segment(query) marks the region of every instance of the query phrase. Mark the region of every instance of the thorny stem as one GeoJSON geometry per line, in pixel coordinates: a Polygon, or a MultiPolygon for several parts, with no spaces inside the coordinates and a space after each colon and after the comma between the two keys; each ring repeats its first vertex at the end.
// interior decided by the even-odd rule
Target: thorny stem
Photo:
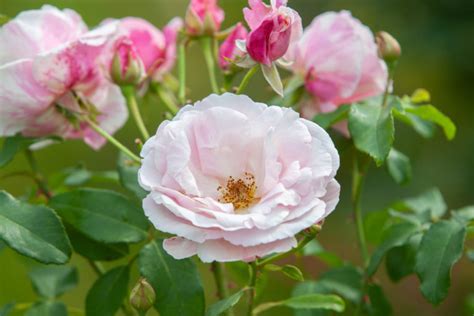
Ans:
{"type": "Polygon", "coordinates": [[[258,270],[258,265],[256,261],[253,261],[250,266],[250,277],[249,286],[248,299],[248,303],[247,316],[252,316],[253,314],[254,304],[256,293],[256,286],[258,270]]]}
{"type": "Polygon", "coordinates": [[[243,78],[236,92],[236,94],[240,94],[244,91],[248,84],[250,80],[256,72],[258,68],[258,66],[256,65],[249,69],[248,71],[243,78]]]}
{"type": "Polygon", "coordinates": [[[134,88],[132,87],[124,87],[123,92],[127,100],[131,113],[138,128],[141,134],[145,141],[150,138],[150,135],[145,125],[141,114],[135,97],[134,88]]]}
{"type": "MultiPolygon", "coordinates": [[[[225,273],[225,268],[224,263],[214,261],[211,265],[211,269],[215,280],[217,289],[217,293],[219,300],[225,299],[229,295],[225,273]]],[[[229,316],[233,315],[232,311],[228,310],[224,315],[228,315],[229,316]]]]}
{"type": "Polygon", "coordinates": [[[44,196],[48,199],[49,199],[53,196],[52,195],[48,188],[47,183],[47,182],[44,177],[39,171],[39,170],[36,159],[35,158],[32,151],[28,149],[25,150],[25,155],[33,173],[33,177],[38,186],[39,189],[44,196]]]}
{"type": "Polygon", "coordinates": [[[133,153],[116,139],[107,132],[104,130],[88,117],[84,117],[83,119],[89,124],[91,128],[95,130],[98,133],[105,138],[112,144],[118,148],[121,151],[127,155],[133,160],[136,162],[141,163],[141,159],[136,155],[133,153]]]}
{"type": "Polygon", "coordinates": [[[201,43],[205,61],[206,63],[209,75],[211,87],[213,92],[217,94],[219,94],[219,88],[217,83],[215,67],[215,63],[213,51],[212,46],[212,41],[214,40],[210,37],[204,37],[201,39],[201,43]]]}

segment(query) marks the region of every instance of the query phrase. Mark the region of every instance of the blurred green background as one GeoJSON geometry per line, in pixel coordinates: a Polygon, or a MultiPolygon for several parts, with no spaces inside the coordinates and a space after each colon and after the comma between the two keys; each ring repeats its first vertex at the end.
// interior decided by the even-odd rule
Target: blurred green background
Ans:
{"type": "MultiPolygon", "coordinates": [[[[403,187],[396,185],[383,168],[372,168],[367,181],[363,201],[364,211],[375,211],[387,205],[390,201],[419,193],[433,186],[440,187],[451,210],[474,203],[474,110],[473,104],[474,76],[474,0],[389,0],[290,0],[290,5],[300,13],[306,26],[316,15],[325,11],[347,9],[375,31],[383,29],[393,34],[402,43],[403,57],[396,71],[395,90],[398,94],[410,93],[416,88],[426,88],[431,92],[433,103],[454,120],[458,127],[457,137],[451,142],[446,141],[440,133],[433,139],[423,140],[406,126],[397,125],[396,148],[411,156],[414,173],[412,183],[403,187]]],[[[63,8],[71,8],[79,12],[91,27],[108,17],[140,16],[160,27],[177,14],[183,17],[188,0],[69,0],[57,1],[21,0],[0,0],[0,13],[12,17],[24,10],[37,8],[47,3],[63,8]]],[[[419,292],[417,279],[412,276],[395,285],[388,281],[382,268],[377,275],[384,285],[386,293],[394,308],[394,315],[466,315],[465,298],[474,291],[474,266],[464,258],[455,266],[449,297],[438,308],[434,308],[424,300],[419,292]]],[[[342,199],[336,211],[326,221],[320,240],[324,247],[345,259],[360,262],[348,200],[350,189],[350,153],[341,152],[342,167],[338,177],[342,185],[342,199]]],[[[79,159],[91,170],[111,170],[115,168],[116,150],[109,145],[97,153],[78,141],[48,147],[37,153],[39,163],[46,175],[63,168],[75,165],[79,159]]],[[[35,298],[26,274],[36,264],[5,248],[0,253],[0,306],[10,301],[29,302],[35,298]]],[[[195,47],[190,50],[188,62],[188,83],[191,90],[190,97],[195,100],[206,96],[210,90],[201,52],[195,47]]],[[[80,257],[73,257],[72,264],[80,268],[80,286],[63,297],[69,305],[82,308],[85,296],[94,279],[94,273],[80,257]]],[[[264,300],[274,300],[288,296],[291,289],[290,282],[275,273],[270,285],[263,295],[264,300]]],[[[242,20],[241,11],[247,1],[235,0],[220,0],[227,15],[223,28],[242,20]]],[[[162,118],[160,106],[153,98],[143,105],[145,120],[150,129],[154,131],[162,118]]],[[[31,184],[27,178],[0,178],[0,187],[16,195],[26,193],[31,184]]],[[[256,100],[265,101],[272,95],[260,77],[255,77],[247,93],[256,100]]],[[[131,147],[137,131],[131,121],[116,136],[131,147]]],[[[304,266],[309,276],[315,277],[326,268],[314,259],[304,261],[304,266]]],[[[20,156],[6,168],[0,171],[0,175],[27,168],[25,159],[20,156]]],[[[202,266],[208,301],[214,300],[213,284],[206,267],[202,266]]],[[[291,315],[291,310],[276,309],[267,315],[291,315]]]]}

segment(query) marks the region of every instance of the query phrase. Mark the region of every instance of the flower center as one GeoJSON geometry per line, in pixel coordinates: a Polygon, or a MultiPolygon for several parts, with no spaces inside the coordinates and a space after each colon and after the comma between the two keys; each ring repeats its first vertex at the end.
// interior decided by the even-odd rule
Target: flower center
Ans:
{"type": "Polygon", "coordinates": [[[248,208],[256,199],[255,194],[256,196],[257,187],[254,176],[250,173],[246,172],[242,178],[236,179],[231,176],[229,177],[225,187],[220,186],[216,189],[220,194],[218,201],[222,203],[232,203],[236,211],[248,208]]]}

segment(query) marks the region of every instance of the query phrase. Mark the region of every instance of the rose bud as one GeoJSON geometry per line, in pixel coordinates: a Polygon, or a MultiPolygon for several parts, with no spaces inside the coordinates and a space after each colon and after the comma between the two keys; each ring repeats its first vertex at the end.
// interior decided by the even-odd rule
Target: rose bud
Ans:
{"type": "Polygon", "coordinates": [[[148,283],[146,279],[141,278],[132,290],[130,296],[130,303],[137,311],[144,312],[148,311],[154,304],[156,299],[156,295],[154,290],[152,286],[148,283]]]}
{"type": "Polygon", "coordinates": [[[119,85],[136,85],[140,83],[145,77],[145,71],[144,66],[136,52],[132,44],[129,40],[125,39],[120,41],[114,55],[110,69],[111,79],[112,77],[113,82],[119,85]]]}
{"type": "Polygon", "coordinates": [[[401,55],[401,48],[399,43],[393,36],[386,32],[381,31],[376,34],[376,40],[378,47],[379,56],[383,59],[388,63],[394,62],[394,61],[398,60],[401,55]]]}
{"type": "Polygon", "coordinates": [[[236,41],[239,40],[244,40],[247,36],[248,33],[245,27],[240,23],[238,23],[221,45],[219,49],[219,66],[224,70],[229,70],[232,61],[244,55],[244,51],[240,50],[237,46],[236,41]]]}
{"type": "Polygon", "coordinates": [[[302,23],[299,14],[291,8],[286,7],[287,0],[271,0],[271,6],[266,5],[262,0],[249,0],[249,8],[244,8],[244,16],[251,30],[246,45],[248,54],[257,62],[269,66],[274,62],[285,55],[291,43],[295,41],[301,36],[302,30],[302,23]]]}
{"type": "Polygon", "coordinates": [[[220,30],[220,26],[224,19],[224,12],[217,4],[217,0],[191,0],[186,12],[185,23],[186,31],[189,35],[196,36],[205,35],[203,34],[212,35],[220,30]]]}

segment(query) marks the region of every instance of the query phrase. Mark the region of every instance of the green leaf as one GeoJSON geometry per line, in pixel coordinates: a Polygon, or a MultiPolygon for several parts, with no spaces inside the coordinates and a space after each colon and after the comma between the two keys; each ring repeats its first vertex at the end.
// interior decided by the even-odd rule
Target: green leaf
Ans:
{"type": "Polygon", "coordinates": [[[6,246],[6,245],[4,241],[0,239],[0,253],[6,246]]]}
{"type": "Polygon", "coordinates": [[[455,211],[452,213],[454,217],[458,218],[462,221],[467,224],[470,222],[474,221],[474,207],[472,204],[471,206],[467,206],[455,211]]]}
{"type": "Polygon", "coordinates": [[[372,276],[376,271],[385,254],[392,248],[404,245],[415,233],[419,231],[419,226],[412,223],[405,222],[405,223],[396,224],[392,226],[387,230],[385,235],[381,244],[374,252],[370,259],[369,264],[367,270],[367,275],[372,276]]]}
{"type": "Polygon", "coordinates": [[[155,306],[161,316],[191,315],[196,316],[204,315],[205,309],[204,293],[199,275],[195,265],[190,259],[176,260],[165,252],[162,246],[163,240],[157,239],[144,247],[140,252],[138,260],[139,269],[142,276],[148,280],[155,290],[156,294],[156,301],[155,306]]]}
{"type": "Polygon", "coordinates": [[[416,254],[419,244],[421,240],[422,235],[421,233],[415,235],[411,237],[407,244],[397,247],[395,247],[389,250],[386,255],[386,267],[387,273],[391,280],[395,282],[399,281],[403,278],[413,273],[414,273],[416,254]]]}
{"type": "Polygon", "coordinates": [[[110,261],[118,259],[128,255],[129,253],[129,246],[125,243],[101,243],[94,240],[79,232],[75,229],[69,225],[66,225],[66,229],[71,242],[73,248],[75,252],[86,258],[90,259],[94,261],[110,261]]]}
{"type": "Polygon", "coordinates": [[[387,167],[390,174],[397,184],[406,184],[411,180],[412,172],[410,160],[407,156],[400,152],[392,148],[387,158],[387,167]]]}
{"type": "Polygon", "coordinates": [[[142,189],[138,182],[138,172],[139,166],[135,162],[131,160],[124,154],[120,152],[118,160],[117,166],[120,182],[122,186],[131,192],[137,197],[141,200],[147,195],[146,191],[142,189]]]}
{"type": "Polygon", "coordinates": [[[282,301],[265,303],[258,306],[253,310],[255,315],[272,308],[280,306],[284,306],[289,307],[295,309],[321,309],[330,310],[338,312],[343,312],[345,309],[345,304],[343,300],[338,296],[334,295],[318,294],[309,294],[301,296],[296,296],[282,301]]]}
{"type": "Polygon", "coordinates": [[[63,219],[63,220],[88,237],[96,241],[108,243],[133,242],[138,242],[144,240],[147,236],[147,231],[148,223],[144,215],[142,210],[125,197],[112,191],[95,189],[79,189],[64,193],[54,196],[50,201],[50,206],[54,208],[63,219]]]}
{"type": "Polygon", "coordinates": [[[15,304],[11,303],[9,303],[0,308],[0,316],[5,316],[9,315],[10,312],[13,311],[15,304]]]}
{"type": "MultiPolygon", "coordinates": [[[[51,140],[58,140],[61,138],[55,137],[31,138],[24,137],[20,135],[14,135],[16,136],[7,137],[4,142],[3,146],[0,150],[0,168],[5,166],[14,158],[16,154],[26,149],[30,146],[34,144],[42,141],[51,140]]],[[[0,18],[1,21],[1,15],[0,18]]]]}
{"type": "Polygon", "coordinates": [[[286,265],[282,267],[282,273],[289,277],[290,278],[297,281],[304,281],[304,277],[302,272],[296,266],[292,265],[286,265]]]}
{"type": "MultiPolygon", "coordinates": [[[[327,290],[324,286],[320,286],[319,282],[315,281],[308,281],[302,282],[297,284],[294,288],[292,292],[293,297],[301,296],[309,294],[331,294],[331,292],[327,290]]],[[[330,315],[330,312],[326,310],[297,309],[299,310],[294,310],[294,316],[325,316],[330,315]]]]}
{"type": "Polygon", "coordinates": [[[440,126],[443,130],[447,139],[451,140],[455,137],[456,131],[456,127],[450,118],[445,115],[432,105],[422,105],[420,106],[409,106],[405,107],[405,111],[415,115],[423,120],[432,122],[440,126]]]}
{"type": "Polygon", "coordinates": [[[471,262],[474,262],[474,249],[470,249],[466,251],[466,254],[468,258],[471,262]]]}
{"type": "Polygon", "coordinates": [[[364,217],[364,228],[366,235],[367,241],[373,244],[379,244],[382,238],[385,231],[391,223],[391,217],[387,208],[383,210],[374,211],[367,213],[364,217]]]}
{"type": "Polygon", "coordinates": [[[410,198],[404,200],[405,205],[407,206],[416,213],[421,214],[427,211],[430,213],[432,219],[439,219],[445,214],[447,210],[447,206],[441,193],[437,188],[433,188],[429,190],[416,197],[410,198]]]}
{"type": "Polygon", "coordinates": [[[293,76],[286,85],[284,91],[284,98],[278,96],[273,98],[268,104],[281,106],[286,107],[290,107],[296,105],[304,94],[305,90],[304,84],[304,80],[298,76],[293,76]]]}
{"type": "Polygon", "coordinates": [[[24,255],[45,263],[63,264],[68,261],[71,255],[71,247],[63,226],[58,216],[48,207],[36,205],[32,205],[19,201],[4,191],[0,191],[0,238],[4,241],[12,248],[24,255]]]}
{"type": "Polygon", "coordinates": [[[442,220],[432,225],[424,235],[421,242],[416,258],[415,270],[421,282],[420,289],[427,300],[433,304],[438,304],[446,298],[450,283],[450,273],[453,265],[459,260],[462,255],[466,231],[465,226],[454,220],[442,220]]]}
{"type": "Polygon", "coordinates": [[[368,286],[367,293],[370,301],[369,308],[369,315],[374,316],[388,316],[392,315],[392,308],[383,291],[381,287],[375,284],[371,284],[368,286]]]}
{"type": "Polygon", "coordinates": [[[226,298],[215,303],[208,308],[206,312],[206,316],[217,316],[222,314],[237,304],[240,300],[244,293],[246,289],[243,289],[226,298]]]}
{"type": "Polygon", "coordinates": [[[401,112],[393,108],[393,114],[394,118],[410,126],[421,136],[425,138],[430,138],[434,136],[436,130],[436,126],[431,122],[423,120],[413,114],[405,112],[401,112]]]}
{"type": "Polygon", "coordinates": [[[380,98],[375,98],[363,103],[357,103],[352,105],[349,114],[349,129],[355,145],[357,149],[370,155],[376,161],[377,165],[381,165],[387,157],[391,149],[394,138],[394,126],[391,108],[390,106],[383,107],[377,102],[380,98]]]}
{"type": "Polygon", "coordinates": [[[68,266],[59,266],[57,267],[43,267],[32,270],[29,274],[34,288],[37,294],[46,298],[56,298],[77,285],[78,281],[78,274],[76,268],[68,266]]]}
{"type": "Polygon", "coordinates": [[[319,242],[315,239],[311,240],[302,250],[303,256],[315,256],[319,258],[323,262],[330,267],[335,267],[343,265],[343,260],[333,253],[326,251],[319,242]]]}
{"type": "Polygon", "coordinates": [[[348,115],[349,115],[350,107],[349,105],[342,105],[332,112],[326,113],[321,113],[314,116],[312,120],[317,124],[324,129],[328,129],[329,128],[335,124],[346,119],[347,119],[348,115]]]}
{"type": "Polygon", "coordinates": [[[360,302],[362,294],[362,289],[363,283],[362,274],[359,270],[352,266],[347,265],[329,270],[319,276],[318,280],[320,288],[327,293],[335,293],[341,296],[354,303],[360,302]]]}
{"type": "Polygon", "coordinates": [[[120,266],[113,269],[104,274],[98,279],[97,279],[88,293],[86,299],[85,307],[86,309],[86,315],[91,316],[114,316],[127,295],[130,270],[130,266],[126,266],[120,266]]]}
{"type": "Polygon", "coordinates": [[[25,316],[67,316],[67,309],[64,303],[56,301],[44,301],[46,302],[41,302],[37,303],[30,308],[25,314],[25,316]]]}

